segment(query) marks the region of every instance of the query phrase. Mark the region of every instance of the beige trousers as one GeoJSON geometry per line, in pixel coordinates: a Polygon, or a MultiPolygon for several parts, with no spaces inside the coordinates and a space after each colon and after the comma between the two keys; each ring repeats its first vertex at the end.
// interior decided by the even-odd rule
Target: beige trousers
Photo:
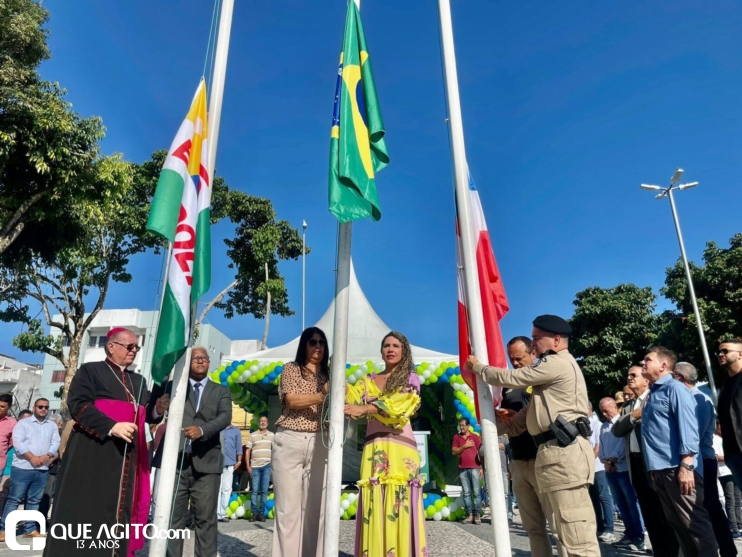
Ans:
{"type": "Polygon", "coordinates": [[[272,557],[321,557],[323,553],[327,449],[322,445],[321,433],[298,432],[279,427],[274,437],[272,453],[272,463],[275,505],[275,523],[273,540],[272,557]]]}
{"type": "Polygon", "coordinates": [[[582,486],[561,490],[553,491],[543,494],[548,497],[550,505],[553,510],[557,536],[564,546],[569,557],[600,557],[601,553],[596,534],[596,520],[594,511],[588,491],[588,484],[582,486]]]}
{"type": "MultiPolygon", "coordinates": [[[[557,530],[555,526],[553,513],[547,496],[538,494],[535,470],[535,460],[526,461],[520,460],[512,460],[510,468],[514,493],[517,500],[523,527],[528,534],[532,557],[552,557],[553,552],[546,526],[548,522],[552,532],[556,536],[557,530]]],[[[567,553],[564,547],[557,539],[557,549],[559,557],[567,557],[567,553]]]]}

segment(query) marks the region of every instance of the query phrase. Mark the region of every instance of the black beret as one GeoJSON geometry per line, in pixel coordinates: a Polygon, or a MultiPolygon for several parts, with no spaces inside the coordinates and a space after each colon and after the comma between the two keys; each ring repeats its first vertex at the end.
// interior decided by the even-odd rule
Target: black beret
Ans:
{"type": "Polygon", "coordinates": [[[568,336],[572,334],[572,329],[568,322],[559,316],[546,314],[548,315],[541,315],[534,319],[533,326],[550,333],[556,334],[564,336],[568,336]]]}

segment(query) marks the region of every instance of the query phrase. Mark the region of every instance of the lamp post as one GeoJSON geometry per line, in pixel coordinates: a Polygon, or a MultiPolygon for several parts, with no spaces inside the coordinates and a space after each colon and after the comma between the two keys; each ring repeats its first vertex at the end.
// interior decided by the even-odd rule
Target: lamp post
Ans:
{"type": "Polygon", "coordinates": [[[664,187],[656,185],[641,184],[640,189],[660,191],[655,199],[669,198],[672,213],[689,289],[692,305],[696,320],[699,337],[705,362],[712,399],[715,406],[717,403],[717,394],[708,350],[690,269],[682,235],[676,207],[673,195],[673,191],[680,191],[698,186],[699,182],[694,182],[682,184],[677,184],[683,173],[683,169],[678,168],[672,178],[669,187],[664,187]]]}
{"type": "Polygon", "coordinates": [[[305,249],[306,244],[305,239],[307,226],[308,226],[305,220],[303,220],[302,247],[302,333],[305,328],[305,292],[306,266],[305,264],[306,248],[305,249]]]}

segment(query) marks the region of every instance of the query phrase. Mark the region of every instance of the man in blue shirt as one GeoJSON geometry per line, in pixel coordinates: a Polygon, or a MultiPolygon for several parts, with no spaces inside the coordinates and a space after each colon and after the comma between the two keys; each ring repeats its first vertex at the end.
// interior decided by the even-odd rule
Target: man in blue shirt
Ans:
{"type": "Polygon", "coordinates": [[[221,432],[222,439],[221,444],[223,448],[224,458],[224,468],[221,478],[219,505],[217,515],[220,522],[229,522],[227,515],[227,509],[232,492],[234,473],[242,465],[242,437],[239,429],[231,424],[221,432]]]}
{"type": "Polygon", "coordinates": [[[717,485],[718,465],[713,445],[713,441],[716,425],[716,413],[712,401],[696,387],[698,376],[697,370],[692,364],[685,362],[680,362],[676,364],[673,376],[675,380],[686,385],[690,390],[697,404],[696,414],[700,439],[700,452],[703,463],[703,480],[704,506],[710,517],[714,530],[714,534],[719,547],[721,557],[734,557],[738,554],[727,519],[719,498],[717,485]]]}
{"type": "Polygon", "coordinates": [[[628,464],[625,452],[625,441],[613,434],[612,428],[620,416],[615,399],[605,398],[600,401],[600,410],[607,421],[601,425],[600,442],[598,456],[605,467],[606,477],[615,502],[623,518],[625,526],[625,536],[613,545],[631,547],[638,551],[645,551],[644,536],[644,525],[639,507],[636,493],[631,483],[628,470],[628,464]]]}
{"type": "MultiPolygon", "coordinates": [[[[5,523],[10,512],[17,510],[22,501],[26,498],[25,510],[38,510],[47,482],[49,461],[56,455],[60,444],[60,438],[57,425],[47,419],[50,401],[40,397],[35,403],[32,416],[18,422],[13,431],[13,441],[15,449],[15,456],[12,462],[12,483],[0,526],[0,541],[5,541],[5,523]]],[[[27,521],[24,526],[24,538],[43,537],[34,527],[35,522],[27,521]]]]}
{"type": "Polygon", "coordinates": [[[717,546],[709,516],[704,507],[704,491],[695,487],[702,487],[702,459],[698,459],[699,449],[698,423],[696,417],[696,402],[689,389],[673,379],[673,372],[677,358],[674,352],[664,347],[657,346],[650,348],[642,363],[642,375],[650,382],[650,394],[642,412],[642,443],[646,466],[667,518],[677,537],[684,557],[717,557],[717,546]]]}

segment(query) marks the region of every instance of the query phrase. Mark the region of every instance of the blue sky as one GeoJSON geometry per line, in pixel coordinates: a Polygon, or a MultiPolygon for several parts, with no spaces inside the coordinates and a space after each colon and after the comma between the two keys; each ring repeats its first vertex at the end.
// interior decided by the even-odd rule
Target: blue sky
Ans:
{"type": "MultiPolygon", "coordinates": [[[[739,2],[664,1],[622,5],[580,1],[555,6],[533,1],[454,0],[453,16],[468,159],[481,196],[512,311],[502,323],[504,337],[530,333],[532,317],[544,312],[572,316],[574,293],[590,286],[610,287],[626,281],[658,288],[679,254],[668,204],[637,188],[641,182],[666,184],[678,165],[686,170],[685,180],[702,182],[700,187],[676,196],[690,258],[699,260],[706,241],[724,244],[740,227],[740,189],[742,38],[736,27],[742,16],[739,2]]],[[[405,333],[414,344],[446,352],[457,352],[456,285],[453,195],[436,3],[363,0],[362,15],[386,127],[391,164],[376,177],[383,215],[380,223],[362,222],[354,227],[353,254],[358,277],[372,305],[389,326],[405,333]]],[[[300,227],[303,218],[309,223],[307,240],[313,251],[307,258],[307,324],[317,321],[333,298],[336,223],[327,210],[327,160],[335,77],[345,15],[344,0],[262,2],[238,0],[235,13],[216,168],[232,187],[272,199],[279,216],[300,227]]],[[[212,8],[203,0],[100,2],[96,0],[48,0],[53,59],[42,66],[43,77],[61,82],[78,112],[102,117],[108,130],[104,152],[122,152],[129,160],[143,161],[155,150],[169,147],[202,73],[212,8]]],[[[131,261],[134,283],[113,286],[105,307],[154,309],[161,259],[147,254],[131,261]]],[[[301,262],[285,262],[281,266],[297,316],[272,319],[269,344],[275,346],[299,335],[301,324],[301,262]]],[[[246,316],[227,321],[216,311],[207,319],[233,339],[261,337],[263,323],[246,316]]],[[[233,232],[230,225],[214,229],[213,294],[231,281],[222,240],[233,232]]],[[[1,352],[20,355],[10,342],[21,326],[2,324],[1,352]]],[[[41,361],[41,355],[22,354],[22,360],[41,361]]]]}

